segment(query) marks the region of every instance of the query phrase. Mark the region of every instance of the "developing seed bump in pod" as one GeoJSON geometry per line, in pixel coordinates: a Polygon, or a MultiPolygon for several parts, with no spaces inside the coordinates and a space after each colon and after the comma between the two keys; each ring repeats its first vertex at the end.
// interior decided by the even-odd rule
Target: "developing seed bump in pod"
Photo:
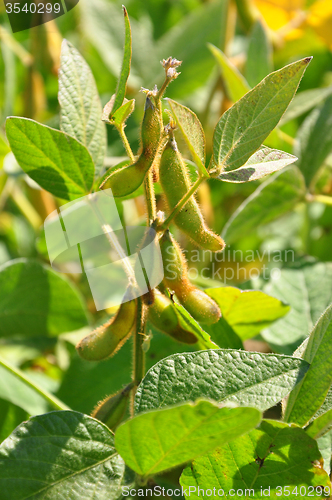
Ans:
{"type": "Polygon", "coordinates": [[[106,323],[89,334],[85,337],[77,344],[76,349],[80,357],[88,361],[99,361],[107,358],[115,354],[122,346],[129,337],[136,318],[137,301],[133,299],[121,304],[117,314],[106,323]]]}
{"type": "Polygon", "coordinates": [[[98,404],[92,413],[91,416],[106,424],[110,429],[114,431],[121,422],[126,412],[128,405],[130,393],[134,386],[134,384],[132,383],[117,393],[106,398],[98,404]]]}
{"type": "Polygon", "coordinates": [[[173,303],[169,298],[164,295],[157,289],[154,289],[155,297],[154,304],[149,309],[149,315],[148,317],[150,321],[157,329],[178,341],[188,344],[195,344],[197,340],[196,336],[191,332],[187,330],[181,325],[173,303]]]}
{"type": "Polygon", "coordinates": [[[141,131],[142,152],[136,162],[131,165],[122,168],[114,172],[101,184],[100,189],[106,189],[111,188],[113,196],[117,197],[126,196],[138,189],[143,182],[146,174],[151,167],[157,153],[161,137],[161,133],[163,125],[160,109],[157,99],[157,90],[152,91],[147,91],[144,114],[141,131]]]}
{"type": "MultiPolygon", "coordinates": [[[[169,209],[173,210],[177,204],[187,193],[191,187],[190,181],[187,168],[178,149],[175,139],[170,127],[170,137],[161,157],[159,169],[159,179],[166,198],[169,209]]],[[[223,250],[226,242],[207,227],[198,204],[193,195],[187,202],[182,209],[174,218],[174,222],[179,228],[183,232],[195,243],[199,246],[213,252],[218,252],[223,250]]]]}
{"type": "Polygon", "coordinates": [[[197,321],[208,324],[212,324],[218,321],[222,315],[216,302],[201,290],[194,286],[189,280],[187,275],[188,269],[186,260],[180,247],[168,230],[166,231],[160,239],[160,245],[164,269],[164,283],[170,290],[174,291],[180,302],[197,321]]]}

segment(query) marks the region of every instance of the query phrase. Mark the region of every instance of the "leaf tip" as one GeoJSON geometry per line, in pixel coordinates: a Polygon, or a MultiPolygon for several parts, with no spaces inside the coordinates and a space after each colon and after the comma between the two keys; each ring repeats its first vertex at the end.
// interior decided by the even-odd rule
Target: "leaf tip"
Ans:
{"type": "Polygon", "coordinates": [[[128,17],[128,13],[126,8],[123,4],[122,6],[124,17],[128,17]]]}
{"type": "Polygon", "coordinates": [[[311,61],[313,58],[313,56],[309,56],[303,59],[304,64],[308,65],[311,61]]]}

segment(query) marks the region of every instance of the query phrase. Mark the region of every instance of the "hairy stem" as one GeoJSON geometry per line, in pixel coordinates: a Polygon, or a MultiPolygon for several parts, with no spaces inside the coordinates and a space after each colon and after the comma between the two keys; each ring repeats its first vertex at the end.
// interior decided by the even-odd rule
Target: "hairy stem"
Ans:
{"type": "Polygon", "coordinates": [[[146,198],[147,212],[148,225],[150,226],[153,221],[156,217],[156,202],[154,189],[153,178],[153,172],[152,167],[147,174],[144,181],[145,197],[146,198]]]}
{"type": "Polygon", "coordinates": [[[146,328],[146,321],[145,306],[141,297],[137,298],[137,310],[136,325],[134,335],[133,362],[133,374],[132,378],[134,387],[131,394],[132,399],[131,404],[131,411],[132,417],[134,410],[134,399],[136,392],[137,388],[144,376],[145,370],[145,353],[142,348],[145,336],[146,328]]]}
{"type": "Polygon", "coordinates": [[[124,146],[127,154],[130,159],[130,160],[133,164],[135,161],[135,157],[132,151],[124,130],[124,124],[122,124],[118,127],[116,127],[118,131],[124,146]]]}

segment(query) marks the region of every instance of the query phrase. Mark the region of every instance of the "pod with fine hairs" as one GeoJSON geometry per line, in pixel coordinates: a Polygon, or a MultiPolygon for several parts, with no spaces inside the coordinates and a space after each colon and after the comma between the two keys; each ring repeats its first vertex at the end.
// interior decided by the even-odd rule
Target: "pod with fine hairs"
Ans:
{"type": "Polygon", "coordinates": [[[115,354],[121,347],[129,337],[135,322],[136,317],[137,303],[136,299],[133,299],[121,304],[115,316],[106,323],[89,334],[85,337],[77,344],[76,349],[80,357],[88,361],[99,361],[107,358],[115,354]]]}
{"type": "MultiPolygon", "coordinates": [[[[168,204],[169,210],[173,210],[177,204],[187,193],[190,189],[191,185],[187,168],[178,149],[176,142],[171,130],[168,142],[162,154],[159,167],[159,179],[168,204]]],[[[222,238],[213,232],[206,224],[197,201],[193,194],[178,214],[174,218],[174,222],[180,230],[186,234],[192,241],[202,248],[215,252],[223,251],[225,244],[222,238]]]]}
{"type": "Polygon", "coordinates": [[[106,398],[98,404],[92,413],[91,416],[99,420],[107,425],[110,429],[114,431],[121,422],[126,412],[128,405],[130,393],[135,384],[131,383],[117,393],[106,398]]]}
{"type": "Polygon", "coordinates": [[[122,168],[111,173],[109,177],[101,184],[100,189],[107,189],[111,188],[114,197],[119,197],[126,196],[138,189],[143,182],[146,174],[151,167],[157,153],[160,141],[162,128],[162,119],[160,111],[160,107],[157,100],[155,91],[148,91],[146,99],[145,108],[141,131],[142,151],[136,162],[128,166],[122,168]]]}
{"type": "Polygon", "coordinates": [[[162,332],[170,336],[176,340],[188,344],[195,344],[198,340],[194,334],[186,329],[185,330],[185,325],[181,325],[180,318],[177,313],[174,305],[170,298],[161,293],[157,288],[154,291],[155,296],[153,305],[149,309],[149,314],[148,318],[155,327],[162,332]]]}
{"type": "Polygon", "coordinates": [[[180,302],[192,316],[197,321],[208,324],[212,324],[216,322],[220,319],[221,315],[220,309],[216,302],[201,290],[194,286],[190,281],[188,277],[188,266],[184,255],[180,247],[168,230],[162,236],[160,240],[160,245],[164,269],[164,283],[170,290],[174,291],[180,302]]]}

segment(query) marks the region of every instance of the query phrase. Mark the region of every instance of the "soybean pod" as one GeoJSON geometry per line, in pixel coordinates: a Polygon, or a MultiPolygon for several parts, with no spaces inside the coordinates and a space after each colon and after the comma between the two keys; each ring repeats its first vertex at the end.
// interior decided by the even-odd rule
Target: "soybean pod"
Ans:
{"type": "MultiPolygon", "coordinates": [[[[179,201],[187,194],[191,187],[190,181],[187,168],[178,149],[175,139],[171,130],[170,137],[161,157],[159,169],[159,179],[170,211],[174,209],[179,201]]],[[[180,230],[186,234],[192,241],[202,248],[215,252],[222,251],[225,245],[223,239],[214,233],[206,224],[198,204],[194,196],[191,196],[179,213],[174,218],[174,222],[180,230]]]]}
{"type": "Polygon", "coordinates": [[[160,245],[164,269],[164,283],[170,290],[174,291],[180,302],[197,321],[208,324],[212,324],[218,321],[221,317],[221,313],[219,308],[215,301],[202,291],[193,285],[188,278],[188,269],[186,260],[180,247],[167,229],[160,240],[160,245]]]}
{"type": "Polygon", "coordinates": [[[113,196],[118,197],[126,196],[138,189],[143,182],[146,174],[151,167],[157,154],[160,141],[162,128],[163,126],[160,105],[156,94],[156,90],[147,93],[141,131],[141,135],[142,151],[135,163],[115,171],[101,184],[100,189],[106,189],[111,188],[113,196]]]}
{"type": "Polygon", "coordinates": [[[115,354],[129,337],[136,318],[136,314],[137,304],[135,298],[121,304],[117,314],[106,323],[89,334],[85,337],[77,344],[76,349],[79,355],[84,359],[90,361],[99,361],[107,358],[115,354]]]}

